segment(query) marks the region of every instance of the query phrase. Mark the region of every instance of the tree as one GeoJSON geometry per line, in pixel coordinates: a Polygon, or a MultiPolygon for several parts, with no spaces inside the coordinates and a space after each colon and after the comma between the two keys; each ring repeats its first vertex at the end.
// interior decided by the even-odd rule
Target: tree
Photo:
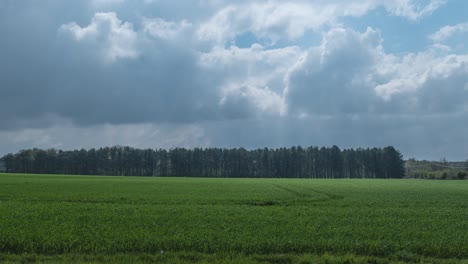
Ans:
{"type": "Polygon", "coordinates": [[[330,155],[332,171],[332,178],[342,178],[343,176],[343,158],[341,150],[336,146],[334,145],[331,150],[331,155],[330,155]]]}
{"type": "Polygon", "coordinates": [[[11,172],[15,172],[16,170],[15,163],[15,158],[13,154],[10,153],[6,155],[1,159],[4,162],[5,170],[7,173],[11,172]]]}
{"type": "Polygon", "coordinates": [[[34,149],[22,150],[15,154],[8,154],[2,158],[7,172],[44,173],[106,175],[149,176],[175,176],[232,177],[335,178],[400,178],[405,176],[405,170],[402,155],[392,147],[365,149],[350,149],[340,150],[336,145],[330,148],[322,147],[309,147],[305,149],[300,146],[289,148],[247,150],[243,148],[228,149],[214,148],[199,148],[191,149],[179,148],[168,150],[137,149],[129,147],[115,146],[97,149],[64,151],[52,149],[46,150],[34,149]]]}
{"type": "Polygon", "coordinates": [[[6,170],[5,161],[2,159],[4,158],[0,159],[0,172],[6,172],[6,170]]]}
{"type": "Polygon", "coordinates": [[[400,152],[399,152],[392,147],[390,145],[389,147],[385,147],[383,150],[384,160],[385,164],[384,165],[385,170],[384,171],[385,178],[403,178],[405,175],[405,170],[403,158],[400,152]]]}

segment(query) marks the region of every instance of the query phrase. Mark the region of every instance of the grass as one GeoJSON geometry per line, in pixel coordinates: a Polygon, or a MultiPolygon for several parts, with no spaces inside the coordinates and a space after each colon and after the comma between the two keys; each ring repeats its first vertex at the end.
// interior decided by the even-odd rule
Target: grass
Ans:
{"type": "Polygon", "coordinates": [[[384,180],[305,180],[283,179],[230,179],[69,176],[0,174],[0,262],[93,262],[145,262],[184,263],[188,262],[227,263],[382,263],[414,262],[468,263],[468,181],[384,180]]]}

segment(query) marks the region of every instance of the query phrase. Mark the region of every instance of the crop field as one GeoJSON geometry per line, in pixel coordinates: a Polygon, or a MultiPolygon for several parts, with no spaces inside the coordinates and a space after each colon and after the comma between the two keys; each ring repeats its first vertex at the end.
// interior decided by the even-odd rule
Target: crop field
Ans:
{"type": "Polygon", "coordinates": [[[0,262],[112,262],[131,263],[146,262],[179,263],[205,262],[216,263],[388,263],[397,262],[460,263],[468,263],[468,181],[386,180],[321,180],[168,178],[75,176],[0,174],[0,262]]]}

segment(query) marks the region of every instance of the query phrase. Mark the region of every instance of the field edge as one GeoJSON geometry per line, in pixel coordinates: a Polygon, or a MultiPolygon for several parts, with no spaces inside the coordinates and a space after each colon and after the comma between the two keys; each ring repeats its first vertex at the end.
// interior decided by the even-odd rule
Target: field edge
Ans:
{"type": "Polygon", "coordinates": [[[0,262],[3,263],[175,263],[254,263],[277,263],[281,264],[296,263],[325,263],[329,264],[348,263],[367,263],[382,264],[405,263],[415,263],[468,264],[468,259],[444,259],[425,257],[402,252],[389,258],[385,258],[372,256],[359,256],[351,254],[343,255],[335,255],[327,253],[322,255],[308,254],[256,254],[250,255],[231,253],[208,254],[193,252],[162,252],[159,254],[128,254],[102,255],[71,254],[63,255],[14,254],[0,253],[0,262]]]}

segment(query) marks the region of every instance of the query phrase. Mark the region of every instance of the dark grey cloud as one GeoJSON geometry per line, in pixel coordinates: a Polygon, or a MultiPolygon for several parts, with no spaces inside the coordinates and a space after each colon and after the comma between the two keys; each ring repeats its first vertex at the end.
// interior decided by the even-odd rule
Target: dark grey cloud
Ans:
{"type": "Polygon", "coordinates": [[[56,10],[48,10],[47,5],[36,1],[2,1],[0,9],[0,33],[2,37],[0,44],[0,85],[1,89],[0,110],[6,119],[0,126],[11,127],[25,120],[38,118],[46,114],[49,103],[47,99],[50,95],[48,88],[56,69],[64,65],[53,64],[57,56],[54,52],[54,40],[57,33],[57,27],[62,20],[77,18],[73,14],[74,10],[82,16],[80,5],[69,4],[71,12],[65,12],[67,9],[61,1],[51,2],[51,6],[55,6],[56,10]]]}
{"type": "Polygon", "coordinates": [[[445,157],[450,160],[467,160],[468,147],[465,143],[468,129],[465,124],[468,117],[467,114],[408,116],[404,117],[396,116],[367,115],[363,116],[343,115],[335,117],[326,117],[314,116],[303,119],[283,118],[227,122],[213,124],[205,126],[205,136],[210,139],[209,145],[231,147],[262,148],[266,146],[271,147],[280,147],[297,145],[306,146],[331,146],[336,145],[342,148],[376,147],[392,145],[401,150],[405,158],[412,158],[438,160],[445,157]]]}
{"type": "MultiPolygon", "coordinates": [[[[123,21],[102,20],[95,23],[97,28],[94,36],[77,41],[70,33],[63,30],[62,25],[68,23],[72,17],[60,18],[55,14],[45,13],[43,7],[28,6],[24,7],[13,3],[6,7],[3,26],[0,31],[9,37],[0,43],[2,77],[0,79],[2,90],[0,101],[0,110],[9,118],[3,126],[10,127],[23,124],[17,120],[41,118],[46,115],[51,114],[70,119],[78,124],[88,125],[102,123],[131,123],[165,121],[182,122],[219,118],[216,110],[219,96],[216,90],[220,77],[201,70],[197,64],[199,54],[182,43],[176,41],[151,38],[142,31],[136,31],[133,26],[123,21]],[[121,44],[129,33],[134,34],[133,44],[128,47],[112,46],[121,44]],[[110,61],[106,54],[114,49],[121,53],[114,61],[110,61]],[[125,52],[134,52],[145,56],[126,57],[125,52]],[[132,49],[127,51],[118,49],[132,49]]],[[[91,19],[81,25],[76,23],[79,28],[85,28],[92,24],[91,19]]],[[[63,11],[58,3],[57,13],[63,11]]]]}
{"type": "Polygon", "coordinates": [[[344,113],[366,113],[372,110],[380,100],[373,89],[372,84],[366,79],[375,66],[380,54],[380,36],[377,31],[370,29],[363,34],[350,30],[339,28],[330,31],[323,36],[321,47],[312,48],[304,59],[290,74],[289,85],[286,96],[291,112],[296,114],[309,113],[326,115],[344,113]]]}
{"type": "MultiPolygon", "coordinates": [[[[122,58],[112,62],[102,62],[92,49],[93,45],[89,48],[85,46],[84,50],[73,48],[65,50],[64,62],[60,64],[67,66],[59,72],[54,94],[59,102],[56,106],[59,112],[79,123],[100,123],[104,122],[117,123],[132,123],[165,121],[184,122],[202,119],[217,119],[216,108],[218,95],[215,89],[219,80],[217,76],[211,76],[197,67],[197,54],[189,49],[184,48],[169,42],[157,41],[149,45],[135,49],[145,55],[137,58],[122,58]],[[72,54],[78,51],[80,57],[74,58],[72,54]],[[75,109],[70,109],[72,104],[75,109]]],[[[64,46],[70,48],[65,40],[64,46]]]]}

